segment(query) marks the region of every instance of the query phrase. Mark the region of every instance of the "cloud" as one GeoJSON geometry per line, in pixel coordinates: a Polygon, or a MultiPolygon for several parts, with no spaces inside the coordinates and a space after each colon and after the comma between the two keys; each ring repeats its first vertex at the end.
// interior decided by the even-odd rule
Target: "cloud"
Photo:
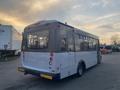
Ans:
{"type": "MultiPolygon", "coordinates": [[[[16,27],[17,29],[22,31],[25,26],[38,21],[40,20],[49,19],[55,19],[64,22],[66,22],[71,25],[79,28],[89,32],[97,35],[101,37],[103,36],[103,32],[108,33],[114,33],[119,32],[120,28],[120,15],[119,10],[120,12],[119,4],[120,6],[120,0],[79,0],[63,0],[65,1],[59,0],[18,0],[0,0],[0,23],[6,24],[10,24],[16,27]]],[[[107,34],[107,35],[109,38],[111,34],[107,34]]],[[[105,37],[105,34],[104,35],[105,37]]]]}
{"type": "MultiPolygon", "coordinates": [[[[22,1],[16,0],[8,0],[7,2],[4,0],[2,1],[0,1],[0,12],[5,13],[3,14],[10,15],[12,17],[17,17],[27,23],[30,23],[34,21],[39,18],[40,19],[45,17],[49,17],[47,16],[51,14],[50,13],[48,14],[49,11],[56,10],[52,7],[55,7],[57,8],[55,9],[59,8],[55,6],[59,5],[58,4],[60,3],[57,3],[61,0],[28,0],[30,1],[24,0],[20,0],[22,1]]],[[[51,13],[53,13],[52,11],[51,13]]]]}
{"type": "Polygon", "coordinates": [[[120,16],[120,13],[112,13],[114,14],[110,14],[99,17],[94,21],[97,21],[107,19],[113,17],[120,16]]]}
{"type": "Polygon", "coordinates": [[[81,5],[74,5],[72,8],[74,9],[81,8],[81,5]]]}
{"type": "Polygon", "coordinates": [[[103,8],[104,7],[111,3],[113,1],[111,0],[101,0],[103,4],[103,8]]]}
{"type": "Polygon", "coordinates": [[[85,24],[84,22],[84,26],[86,26],[87,27],[88,25],[88,29],[92,29],[104,26],[105,27],[106,26],[107,28],[107,24],[109,26],[114,25],[114,27],[118,27],[120,25],[118,25],[120,21],[119,17],[120,19],[120,14],[118,13],[114,13],[110,14],[98,17],[93,17],[89,20],[88,18],[88,20],[85,24]],[[89,28],[90,27],[92,28],[89,28]]]}
{"type": "Polygon", "coordinates": [[[48,9],[52,6],[53,6],[59,3],[61,1],[57,0],[45,0],[41,1],[35,0],[36,1],[32,2],[32,7],[30,7],[33,12],[44,11],[42,10],[48,9]]]}
{"type": "Polygon", "coordinates": [[[20,0],[22,1],[16,0],[7,0],[9,1],[2,0],[4,1],[0,1],[0,12],[6,14],[6,15],[10,15],[12,17],[16,17],[20,19],[26,23],[30,23],[43,19],[57,19],[61,20],[59,19],[64,20],[68,15],[69,17],[69,11],[71,8],[71,0],[65,0],[64,2],[60,0],[29,0],[29,2],[26,0],[20,0]]]}
{"type": "Polygon", "coordinates": [[[93,7],[96,7],[100,5],[102,3],[98,2],[95,2],[91,3],[92,8],[93,7]]]}
{"type": "Polygon", "coordinates": [[[113,33],[120,32],[120,28],[118,28],[114,27],[114,23],[113,25],[107,24],[106,25],[102,25],[97,27],[98,30],[103,33],[113,33]]]}
{"type": "Polygon", "coordinates": [[[2,18],[0,18],[0,24],[4,23],[5,24],[9,24],[16,25],[14,27],[19,29],[19,32],[22,32],[23,30],[23,28],[22,27],[28,24],[26,23],[20,19],[16,17],[12,17],[3,13],[0,13],[0,17],[4,17],[2,18]]]}
{"type": "Polygon", "coordinates": [[[81,24],[79,24],[80,29],[81,28],[83,28],[83,30],[85,30],[89,32],[99,36],[102,43],[105,43],[106,42],[110,44],[111,40],[110,42],[111,36],[116,35],[114,34],[120,35],[120,21],[119,17],[120,19],[120,14],[118,13],[112,13],[110,14],[98,17],[93,17],[90,19],[87,20],[89,21],[81,24]]]}
{"type": "Polygon", "coordinates": [[[109,25],[102,25],[96,28],[107,29],[114,31],[112,30],[114,30],[113,26],[109,25]]]}
{"type": "Polygon", "coordinates": [[[22,1],[16,0],[6,0],[8,1],[3,0],[1,1],[0,2],[0,23],[7,24],[11,24],[18,28],[22,28],[22,29],[27,25],[34,22],[44,19],[55,19],[63,17],[64,19],[67,13],[66,14],[67,9],[71,6],[69,6],[67,4],[68,1],[64,1],[67,3],[63,3],[59,0],[29,0],[29,2],[26,0],[20,0],[22,1]],[[59,8],[58,4],[61,4],[61,8],[59,8]],[[67,6],[65,10],[64,7],[66,6],[67,6]]]}

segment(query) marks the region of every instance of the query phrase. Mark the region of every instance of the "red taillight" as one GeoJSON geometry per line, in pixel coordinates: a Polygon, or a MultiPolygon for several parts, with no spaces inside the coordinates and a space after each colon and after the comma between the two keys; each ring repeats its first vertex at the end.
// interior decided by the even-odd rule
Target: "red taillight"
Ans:
{"type": "Polygon", "coordinates": [[[53,56],[55,54],[52,52],[51,51],[50,56],[53,56]]]}

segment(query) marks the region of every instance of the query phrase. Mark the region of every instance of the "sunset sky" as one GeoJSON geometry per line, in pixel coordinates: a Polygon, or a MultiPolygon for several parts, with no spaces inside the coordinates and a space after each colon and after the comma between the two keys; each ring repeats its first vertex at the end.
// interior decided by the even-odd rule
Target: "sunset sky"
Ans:
{"type": "Polygon", "coordinates": [[[75,27],[79,28],[83,30],[94,34],[99,36],[101,40],[102,43],[110,43],[110,37],[113,35],[120,35],[120,0],[0,0],[0,23],[3,24],[8,24],[12,25],[20,32],[22,32],[25,26],[26,26],[32,23],[42,20],[49,20],[47,19],[57,20],[62,22],[66,22],[71,25],[75,27]]]}

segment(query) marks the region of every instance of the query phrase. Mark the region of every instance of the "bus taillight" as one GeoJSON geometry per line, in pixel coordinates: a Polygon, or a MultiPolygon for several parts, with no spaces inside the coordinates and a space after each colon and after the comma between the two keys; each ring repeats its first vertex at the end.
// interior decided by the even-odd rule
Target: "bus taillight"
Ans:
{"type": "Polygon", "coordinates": [[[52,56],[53,58],[54,54],[53,51],[52,53],[51,51],[50,56],[52,56]]]}
{"type": "Polygon", "coordinates": [[[54,56],[53,52],[50,53],[50,56],[49,61],[50,59],[49,64],[50,65],[52,65],[53,57],[54,56]]]}

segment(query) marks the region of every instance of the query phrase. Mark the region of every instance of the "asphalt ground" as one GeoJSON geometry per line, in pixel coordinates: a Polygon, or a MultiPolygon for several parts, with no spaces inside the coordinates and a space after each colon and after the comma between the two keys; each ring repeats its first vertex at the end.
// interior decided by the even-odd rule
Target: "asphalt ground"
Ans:
{"type": "Polygon", "coordinates": [[[72,76],[59,81],[54,81],[43,79],[42,78],[30,75],[25,75],[22,73],[17,71],[17,68],[20,64],[20,58],[18,57],[12,57],[8,58],[8,60],[0,62],[0,90],[120,90],[120,53],[111,53],[113,54],[109,54],[103,55],[103,59],[101,64],[93,67],[87,70],[83,76],[79,78],[75,77],[74,75],[72,76]]]}

